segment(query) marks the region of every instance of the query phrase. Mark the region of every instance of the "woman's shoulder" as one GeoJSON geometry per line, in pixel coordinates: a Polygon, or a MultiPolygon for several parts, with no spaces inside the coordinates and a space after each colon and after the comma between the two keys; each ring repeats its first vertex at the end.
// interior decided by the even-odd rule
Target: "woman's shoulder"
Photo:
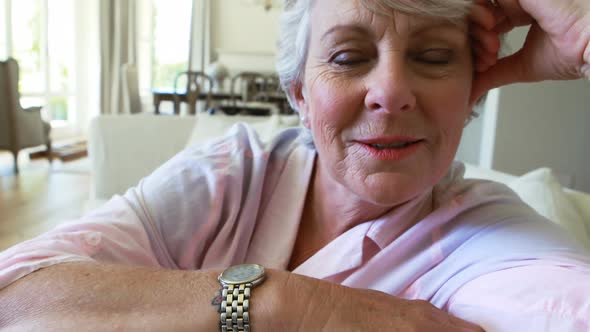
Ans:
{"type": "Polygon", "coordinates": [[[507,184],[485,179],[465,178],[465,166],[459,162],[455,162],[445,177],[434,187],[433,198],[435,214],[446,217],[450,229],[463,231],[466,227],[478,232],[487,232],[491,229],[499,230],[517,228],[523,226],[527,228],[538,229],[545,228],[553,232],[558,226],[543,217],[536,211],[528,205],[507,184]]]}
{"type": "Polygon", "coordinates": [[[480,203],[501,202],[520,205],[524,204],[517,194],[504,183],[482,178],[465,178],[466,166],[461,162],[455,161],[451,166],[446,174],[433,189],[434,201],[437,206],[443,206],[455,201],[461,201],[460,205],[464,205],[468,203],[475,204],[480,203]]]}
{"type": "Polygon", "coordinates": [[[179,173],[228,175],[234,172],[242,172],[261,171],[260,167],[265,167],[269,159],[286,158],[300,146],[300,128],[289,128],[270,134],[266,132],[266,128],[258,128],[254,125],[240,122],[235,124],[224,134],[189,146],[175,155],[158,169],[156,173],[166,172],[168,176],[179,173]]]}
{"type": "Polygon", "coordinates": [[[248,243],[260,209],[265,200],[267,188],[274,188],[283,176],[284,163],[295,168],[302,164],[309,164],[309,153],[297,144],[298,129],[288,129],[280,132],[266,143],[251,126],[239,123],[235,125],[222,137],[185,149],[141,182],[138,189],[141,193],[144,207],[168,251],[172,257],[191,257],[187,261],[178,266],[189,267],[203,257],[197,255],[214,252],[228,259],[241,253],[231,253],[226,250],[210,251],[202,246],[206,244],[236,248],[222,241],[215,242],[219,234],[223,234],[234,243],[248,243]],[[197,245],[194,240],[196,236],[203,240],[197,245]]]}
{"type": "Polygon", "coordinates": [[[185,157],[196,156],[200,158],[206,157],[217,156],[235,157],[241,155],[250,158],[263,158],[273,154],[280,155],[288,154],[302,145],[301,139],[302,133],[301,128],[297,127],[278,129],[270,125],[260,126],[260,124],[251,124],[243,122],[238,122],[231,127],[224,135],[212,138],[201,143],[190,146],[177,155],[180,157],[185,157]]]}
{"type": "Polygon", "coordinates": [[[579,249],[572,236],[563,228],[540,214],[534,209],[523,201],[508,185],[490,180],[464,178],[465,167],[460,163],[455,163],[449,173],[434,189],[435,215],[448,220],[448,230],[455,234],[470,234],[469,238],[477,235],[478,240],[472,243],[482,244],[489,242],[488,248],[494,248],[500,240],[507,247],[520,248],[574,248],[579,249]]]}
{"type": "Polygon", "coordinates": [[[279,180],[281,171],[289,162],[295,165],[306,164],[313,158],[313,153],[299,143],[300,130],[295,128],[282,130],[269,141],[263,141],[255,130],[249,125],[237,123],[223,136],[186,148],[157,169],[150,175],[142,180],[139,186],[143,195],[165,205],[172,202],[182,202],[193,207],[199,205],[207,206],[213,200],[220,200],[228,204],[239,204],[246,193],[251,197],[260,196],[262,188],[279,180]]]}

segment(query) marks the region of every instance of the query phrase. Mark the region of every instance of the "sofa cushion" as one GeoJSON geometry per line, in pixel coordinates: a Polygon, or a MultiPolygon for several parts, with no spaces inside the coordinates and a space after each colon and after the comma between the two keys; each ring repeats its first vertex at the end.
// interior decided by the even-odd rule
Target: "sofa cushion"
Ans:
{"type": "Polygon", "coordinates": [[[98,116],[91,121],[89,133],[89,155],[93,175],[94,199],[109,199],[112,195],[124,193],[129,187],[135,186],[144,177],[148,175],[160,165],[183,149],[194,125],[194,117],[166,116],[159,116],[147,114],[140,114],[136,115],[116,115],[98,116]]]}
{"type": "Polygon", "coordinates": [[[205,141],[225,135],[232,126],[240,122],[249,124],[258,134],[260,139],[265,143],[272,139],[278,131],[290,127],[299,126],[299,117],[295,115],[281,116],[277,115],[267,116],[231,116],[220,114],[210,115],[204,114],[200,114],[197,118],[195,125],[189,138],[186,144],[187,147],[196,144],[204,143],[205,141]]]}
{"type": "Polygon", "coordinates": [[[522,200],[533,208],[540,214],[565,228],[581,243],[590,249],[590,233],[586,223],[575,206],[549,168],[541,168],[530,172],[507,184],[520,196],[522,200]]]}
{"type": "Polygon", "coordinates": [[[567,195],[570,200],[577,209],[580,215],[585,221],[586,225],[586,229],[590,232],[590,194],[572,190],[566,189],[564,191],[567,195]]]}

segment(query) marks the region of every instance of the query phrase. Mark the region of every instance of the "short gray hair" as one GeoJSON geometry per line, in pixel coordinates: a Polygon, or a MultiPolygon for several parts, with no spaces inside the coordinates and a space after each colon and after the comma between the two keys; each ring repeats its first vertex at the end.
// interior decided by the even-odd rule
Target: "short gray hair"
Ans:
{"type": "MultiPolygon", "coordinates": [[[[292,108],[298,112],[298,108],[295,102],[294,89],[296,85],[302,83],[308,50],[309,41],[311,8],[316,0],[285,0],[285,8],[280,23],[276,69],[279,76],[282,88],[285,92],[292,108]]],[[[475,0],[359,0],[369,10],[382,15],[391,15],[393,10],[412,15],[446,18],[454,21],[464,19],[475,0]]]]}

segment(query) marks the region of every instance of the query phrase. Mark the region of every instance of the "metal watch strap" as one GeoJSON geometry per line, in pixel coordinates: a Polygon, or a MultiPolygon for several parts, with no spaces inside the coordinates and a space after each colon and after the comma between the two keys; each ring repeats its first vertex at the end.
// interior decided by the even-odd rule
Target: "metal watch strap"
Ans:
{"type": "Polygon", "coordinates": [[[221,332],[227,332],[241,331],[250,332],[249,301],[252,285],[252,283],[245,283],[247,284],[231,285],[225,285],[221,291],[222,299],[219,310],[220,314],[221,332]]]}

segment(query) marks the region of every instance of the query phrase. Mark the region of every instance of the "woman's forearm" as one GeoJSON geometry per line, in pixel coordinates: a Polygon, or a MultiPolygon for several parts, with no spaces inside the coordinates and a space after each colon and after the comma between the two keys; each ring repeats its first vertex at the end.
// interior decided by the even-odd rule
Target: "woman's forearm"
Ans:
{"type": "Polygon", "coordinates": [[[218,287],[213,272],[197,273],[84,263],[70,263],[56,265],[38,271],[18,281],[0,292],[0,306],[4,309],[0,314],[0,326],[11,324],[22,327],[41,327],[45,330],[60,330],[72,328],[79,330],[126,330],[130,329],[161,330],[171,327],[176,330],[194,329],[200,323],[208,331],[215,331],[216,312],[206,299],[212,297],[218,287]]]}
{"type": "MultiPolygon", "coordinates": [[[[0,327],[28,330],[60,330],[69,329],[93,331],[98,330],[189,331],[215,331],[219,329],[219,314],[212,302],[219,292],[220,286],[216,278],[220,271],[176,271],[84,263],[69,263],[52,266],[34,273],[16,282],[0,292],[0,327]]],[[[289,273],[270,270],[267,281],[252,291],[251,309],[252,329],[256,331],[296,330],[302,314],[307,310],[303,307],[311,302],[305,298],[318,291],[312,280],[295,280],[303,277],[290,278],[289,273]]]]}
{"type": "MultiPolygon", "coordinates": [[[[219,293],[220,287],[216,279],[219,271],[178,271],[86,263],[68,263],[45,268],[22,279],[0,291],[0,330],[15,331],[94,331],[98,330],[147,331],[218,331],[220,319],[217,308],[212,302],[219,293]]],[[[455,331],[459,329],[467,331],[483,331],[478,327],[451,316],[425,301],[404,300],[376,291],[349,288],[323,281],[283,271],[267,270],[267,280],[252,291],[250,309],[251,329],[256,332],[279,331],[353,331],[398,330],[455,331]]]]}

